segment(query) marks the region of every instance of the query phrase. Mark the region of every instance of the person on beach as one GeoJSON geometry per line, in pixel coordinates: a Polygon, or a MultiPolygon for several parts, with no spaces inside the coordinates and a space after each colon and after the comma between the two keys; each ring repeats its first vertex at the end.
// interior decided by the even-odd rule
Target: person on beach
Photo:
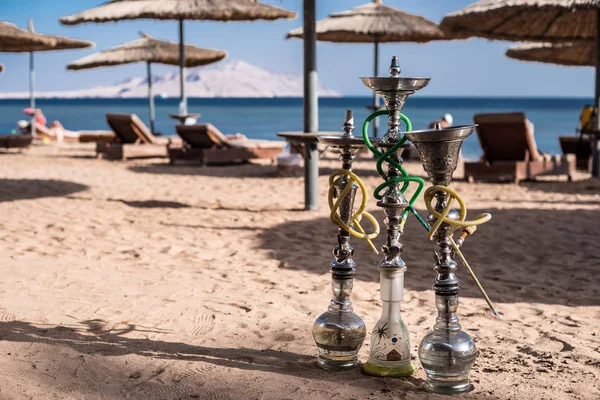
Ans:
{"type": "Polygon", "coordinates": [[[436,124],[440,124],[441,128],[446,128],[452,126],[453,122],[453,117],[450,113],[445,113],[439,120],[435,120],[430,123],[429,128],[430,129],[434,129],[436,125],[436,124]]]}
{"type": "MultiPolygon", "coordinates": [[[[64,141],[66,139],[72,139],[77,140],[80,135],[76,132],[66,130],[59,121],[53,121],[48,127],[46,126],[47,120],[41,109],[26,108],[24,111],[25,114],[31,116],[35,113],[36,117],[35,119],[36,135],[40,138],[46,140],[52,140],[60,142],[64,141]]],[[[17,126],[20,133],[31,133],[31,121],[18,121],[17,126]]]]}

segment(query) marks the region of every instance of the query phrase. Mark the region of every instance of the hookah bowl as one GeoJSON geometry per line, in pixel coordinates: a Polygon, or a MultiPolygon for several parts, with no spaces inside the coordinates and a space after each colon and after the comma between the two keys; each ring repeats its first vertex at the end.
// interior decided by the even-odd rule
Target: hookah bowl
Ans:
{"type": "MultiPolygon", "coordinates": [[[[427,391],[443,394],[461,393],[471,390],[472,386],[469,382],[469,372],[477,357],[477,350],[473,339],[461,329],[457,315],[460,281],[455,274],[458,265],[452,258],[453,253],[448,223],[442,223],[437,232],[437,243],[440,251],[434,252],[436,277],[433,283],[438,314],[433,330],[426,334],[420,344],[418,351],[419,358],[426,372],[428,379],[424,387],[427,391]]],[[[476,126],[460,126],[441,129],[437,125],[436,129],[407,132],[406,136],[415,145],[425,170],[434,185],[448,186],[456,168],[462,143],[474,130],[476,126]]],[[[449,195],[444,192],[435,192],[436,201],[435,210],[441,212],[447,204],[449,195]]],[[[451,219],[459,219],[459,212],[452,209],[447,216],[451,219]]],[[[435,218],[430,214],[427,219],[432,226],[435,222],[435,218]]]]}
{"type": "MultiPolygon", "coordinates": [[[[353,257],[355,251],[350,245],[350,233],[340,226],[337,237],[337,245],[333,251],[334,258],[330,265],[330,271],[332,275],[331,285],[333,294],[328,310],[319,316],[313,326],[312,333],[318,349],[317,365],[326,370],[347,370],[358,366],[358,352],[362,345],[366,336],[366,327],[362,319],[353,312],[352,304],[350,299],[356,267],[353,257]]],[[[324,136],[318,137],[319,141],[343,149],[340,157],[343,171],[351,171],[352,163],[355,158],[354,153],[365,145],[362,140],[351,135],[354,128],[353,116],[351,111],[347,110],[343,136],[324,136]]],[[[351,219],[358,185],[353,182],[351,188],[342,201],[340,207],[340,218],[345,224],[349,224],[351,219]]],[[[346,175],[342,175],[335,186],[335,194],[338,198],[350,182],[350,178],[346,175]]]]}
{"type": "MultiPolygon", "coordinates": [[[[380,297],[382,301],[382,314],[371,334],[371,348],[368,362],[364,366],[364,373],[375,376],[394,377],[409,376],[416,370],[411,362],[410,341],[408,330],[401,317],[401,304],[404,288],[404,273],[407,268],[401,256],[403,249],[400,239],[403,233],[404,211],[410,205],[401,190],[402,183],[397,180],[401,175],[401,171],[390,162],[386,162],[387,166],[386,181],[390,182],[377,205],[382,208],[386,216],[387,234],[386,244],[381,247],[384,255],[378,266],[380,273],[380,297]]],[[[383,98],[388,114],[388,130],[378,145],[383,148],[390,149],[400,140],[400,112],[408,97],[429,84],[429,78],[400,78],[400,69],[397,57],[393,57],[390,68],[390,77],[361,78],[364,84],[383,98]]],[[[398,165],[403,164],[400,155],[401,147],[388,157],[398,165]]]]}

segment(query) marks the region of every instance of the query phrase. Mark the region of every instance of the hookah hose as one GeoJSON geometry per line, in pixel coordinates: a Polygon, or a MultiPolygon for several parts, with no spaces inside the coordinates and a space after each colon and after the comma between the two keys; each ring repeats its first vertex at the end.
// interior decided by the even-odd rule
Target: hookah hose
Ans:
{"type": "MultiPolygon", "coordinates": [[[[457,230],[464,227],[470,234],[476,226],[491,220],[491,214],[482,214],[470,221],[465,221],[467,210],[466,205],[463,199],[451,188],[439,185],[428,188],[424,195],[425,200],[428,211],[438,220],[431,228],[414,208],[414,203],[424,188],[424,179],[417,177],[409,176],[406,170],[394,160],[389,157],[407,141],[407,137],[403,136],[393,147],[382,153],[373,146],[368,137],[368,127],[372,120],[382,115],[389,115],[388,110],[382,110],[369,115],[363,125],[362,135],[365,142],[370,151],[378,157],[376,166],[378,173],[387,181],[375,188],[374,197],[378,199],[382,198],[381,191],[391,185],[399,183],[403,183],[401,190],[403,194],[408,187],[410,182],[418,182],[418,187],[409,201],[409,205],[404,212],[402,226],[405,224],[408,212],[412,212],[419,222],[429,232],[428,237],[431,241],[442,223],[446,223],[452,226],[449,236],[454,249],[465,266],[479,289],[495,317],[499,318],[498,312],[464,256],[451,235],[457,230]],[[431,203],[437,191],[442,191],[450,195],[450,199],[442,212],[438,213],[431,203]],[[400,171],[402,176],[389,179],[382,166],[383,162],[387,162],[400,171]],[[455,199],[460,204],[460,220],[446,218],[455,199]]],[[[407,132],[412,130],[412,125],[406,116],[400,113],[400,119],[405,123],[407,132]]]]}
{"type": "Polygon", "coordinates": [[[436,185],[427,189],[424,194],[424,198],[427,209],[431,215],[437,219],[431,228],[427,225],[428,233],[428,239],[433,240],[436,233],[440,226],[444,223],[450,225],[449,236],[450,240],[455,251],[465,266],[487,303],[495,317],[499,318],[498,312],[490,299],[452,236],[455,231],[461,228],[470,229],[487,222],[492,218],[489,213],[480,214],[474,220],[465,220],[467,212],[466,204],[456,191],[449,187],[440,185],[436,185]],[[436,211],[432,203],[435,197],[436,192],[446,192],[449,196],[449,200],[441,213],[436,211]],[[455,200],[457,201],[460,207],[459,217],[458,221],[447,217],[455,200]]]}
{"type": "MultiPolygon", "coordinates": [[[[396,144],[383,153],[378,150],[370,141],[368,135],[368,130],[370,122],[377,117],[384,115],[389,115],[388,110],[380,110],[368,116],[365,121],[362,128],[362,135],[366,145],[372,153],[378,157],[376,167],[379,174],[385,181],[374,190],[374,197],[379,200],[384,196],[380,192],[392,185],[402,183],[402,188],[399,190],[404,194],[411,182],[417,182],[418,186],[413,195],[409,201],[409,205],[403,213],[403,219],[401,223],[401,228],[405,225],[408,213],[411,212],[426,229],[430,229],[427,223],[414,208],[414,204],[424,187],[425,183],[422,178],[409,175],[407,171],[395,160],[390,157],[408,140],[406,136],[401,137],[396,144]],[[391,178],[383,171],[383,162],[387,162],[401,172],[402,176],[391,178]]],[[[404,114],[400,113],[400,119],[405,123],[407,132],[412,130],[412,125],[410,121],[404,114]]]]}
{"type": "Polygon", "coordinates": [[[351,171],[345,170],[339,170],[329,175],[329,186],[328,201],[330,209],[330,220],[333,224],[342,228],[355,237],[366,240],[375,253],[379,254],[371,240],[379,235],[380,229],[379,224],[373,215],[365,211],[367,200],[367,191],[365,186],[361,179],[351,171]],[[355,182],[360,189],[362,196],[361,204],[357,211],[351,215],[349,224],[344,221],[338,213],[341,204],[352,188],[355,182]],[[363,215],[371,223],[374,229],[373,233],[367,234],[360,224],[363,215]],[[336,185],[345,175],[348,179],[348,182],[334,203],[337,194],[336,189],[336,185]],[[356,226],[357,230],[351,226],[356,226]]]}

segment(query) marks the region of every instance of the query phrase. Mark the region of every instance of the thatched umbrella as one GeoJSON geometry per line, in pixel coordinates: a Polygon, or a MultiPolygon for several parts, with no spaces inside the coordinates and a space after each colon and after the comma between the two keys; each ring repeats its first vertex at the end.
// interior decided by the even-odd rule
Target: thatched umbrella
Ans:
{"type": "MultiPolygon", "coordinates": [[[[423,17],[405,12],[382,4],[382,0],[373,0],[373,2],[359,6],[350,10],[335,13],[316,23],[317,40],[322,41],[340,43],[374,43],[374,75],[378,76],[378,55],[380,43],[397,42],[412,42],[421,43],[446,39],[445,35],[440,29],[437,24],[423,17]]],[[[303,38],[303,28],[298,28],[288,33],[287,38],[303,38]]],[[[373,93],[373,109],[378,109],[378,95],[373,93]]],[[[377,125],[375,124],[374,133],[377,137],[377,125]]]]}
{"type": "Polygon", "coordinates": [[[59,18],[64,25],[73,25],[90,22],[100,23],[125,20],[146,19],[175,20],[179,21],[180,69],[181,102],[186,113],[187,109],[185,90],[185,57],[183,20],[192,20],[233,21],[274,20],[285,18],[292,19],[296,17],[296,13],[279,8],[258,3],[256,0],[109,0],[108,2],[94,8],[70,16],[59,18]]]}
{"type": "Polygon", "coordinates": [[[51,47],[56,44],[56,39],[50,36],[36,34],[20,28],[11,23],[0,21],[0,52],[16,52],[29,51],[36,46],[42,46],[51,47]],[[28,50],[23,50],[25,48],[28,50]]]}
{"type": "Polygon", "coordinates": [[[594,42],[558,43],[538,43],[532,42],[522,44],[511,48],[507,50],[506,55],[511,58],[523,61],[528,61],[555,64],[566,66],[595,66],[594,42]]]}
{"type": "MultiPolygon", "coordinates": [[[[178,44],[153,38],[146,34],[140,33],[143,38],[91,55],[87,56],[68,65],[68,70],[81,70],[99,67],[112,66],[141,62],[145,62],[147,66],[148,91],[149,101],[150,124],[151,132],[155,131],[154,97],[152,90],[152,79],[151,64],[155,63],[178,66],[180,62],[178,44]]],[[[226,51],[199,48],[191,45],[185,45],[185,51],[186,55],[185,66],[189,68],[207,65],[223,60],[227,55],[226,51]]]]}
{"type": "Polygon", "coordinates": [[[6,24],[9,31],[19,30],[27,34],[19,33],[25,37],[36,40],[26,41],[17,40],[12,44],[7,40],[3,46],[0,38],[0,52],[28,52],[30,56],[29,70],[30,74],[29,84],[30,94],[30,106],[34,111],[31,117],[31,127],[32,133],[35,137],[35,121],[36,117],[35,106],[35,80],[34,57],[34,52],[75,49],[85,48],[94,46],[93,42],[71,39],[60,36],[43,35],[35,33],[32,20],[29,20],[28,31],[22,30],[11,24],[3,23],[0,24],[0,36],[2,33],[2,27],[6,24]]]}
{"type": "MultiPolygon", "coordinates": [[[[467,36],[474,36],[492,39],[515,41],[556,42],[569,42],[581,40],[595,40],[595,56],[596,74],[595,97],[594,101],[596,110],[600,103],[600,0],[482,0],[459,11],[447,15],[442,21],[440,26],[443,30],[467,36]]],[[[593,176],[600,176],[600,143],[598,139],[595,148],[592,172],[593,176]]],[[[595,130],[600,132],[600,117],[595,120],[595,130]]],[[[600,135],[595,136],[600,140],[600,135]]]]}

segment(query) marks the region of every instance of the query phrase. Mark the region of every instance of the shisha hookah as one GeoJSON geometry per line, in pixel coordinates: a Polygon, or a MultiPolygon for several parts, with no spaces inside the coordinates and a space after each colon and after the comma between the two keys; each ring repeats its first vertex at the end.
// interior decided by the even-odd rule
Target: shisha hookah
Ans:
{"type": "Polygon", "coordinates": [[[380,297],[382,301],[382,315],[372,330],[370,355],[368,361],[364,366],[365,373],[376,376],[399,377],[411,375],[415,369],[411,361],[408,329],[402,320],[400,312],[404,283],[404,273],[407,268],[401,257],[403,246],[400,241],[409,212],[416,214],[413,205],[424,187],[423,179],[410,176],[402,166],[401,150],[406,147],[406,137],[402,137],[399,130],[401,121],[405,123],[407,131],[412,129],[410,120],[400,113],[408,96],[425,87],[430,80],[426,78],[401,78],[399,65],[397,57],[393,57],[390,69],[391,76],[386,78],[361,78],[364,84],[383,97],[386,109],[372,114],[367,118],[363,126],[363,138],[367,147],[379,158],[376,165],[378,173],[386,180],[375,189],[374,197],[379,200],[377,205],[382,208],[386,216],[387,234],[386,244],[382,246],[384,255],[378,266],[380,273],[380,297]],[[370,121],[381,115],[388,115],[388,131],[377,145],[384,150],[380,152],[367,136],[370,121]],[[407,200],[404,194],[412,181],[418,185],[411,198],[407,200]],[[387,166],[387,172],[383,167],[384,162],[387,166]]]}
{"type": "Polygon", "coordinates": [[[462,143],[473,131],[476,126],[459,126],[442,129],[439,125],[433,130],[406,132],[406,137],[414,143],[424,168],[434,186],[427,189],[424,195],[425,202],[429,213],[427,220],[431,226],[428,235],[429,240],[436,239],[440,250],[434,253],[436,277],[433,283],[438,313],[434,327],[421,341],[418,352],[419,358],[426,372],[428,379],[424,387],[427,391],[445,394],[461,393],[471,390],[472,386],[469,382],[469,373],[477,355],[477,350],[473,339],[461,329],[457,315],[460,281],[455,274],[458,264],[451,258],[456,254],[460,258],[483,295],[494,315],[498,318],[498,313],[460,250],[467,237],[475,232],[476,226],[491,220],[491,214],[482,214],[470,221],[465,221],[467,210],[464,200],[448,185],[456,168],[462,143]],[[452,236],[454,232],[462,228],[462,233],[459,239],[455,242],[452,236]],[[456,200],[460,207],[459,212],[451,207],[456,200]]]}
{"type": "Polygon", "coordinates": [[[337,245],[333,251],[334,259],[331,263],[332,287],[333,296],[327,311],[318,317],[313,326],[313,337],[317,345],[318,351],[317,365],[326,370],[347,370],[358,366],[358,352],[362,345],[366,335],[366,327],[361,318],[353,312],[350,299],[356,267],[353,257],[355,251],[350,245],[350,237],[353,236],[367,240],[376,253],[376,249],[370,241],[379,234],[379,226],[375,218],[365,210],[367,198],[366,188],[358,176],[352,172],[352,163],[355,158],[355,152],[365,146],[363,140],[352,135],[354,124],[352,111],[347,110],[343,128],[345,133],[341,136],[321,136],[318,140],[331,146],[341,148],[342,169],[330,175],[329,205],[331,210],[330,221],[338,226],[337,245]],[[360,223],[363,216],[370,221],[374,229],[373,233],[366,234],[360,223]],[[361,189],[362,201],[358,209],[354,212],[354,203],[358,189],[361,189]]]}

